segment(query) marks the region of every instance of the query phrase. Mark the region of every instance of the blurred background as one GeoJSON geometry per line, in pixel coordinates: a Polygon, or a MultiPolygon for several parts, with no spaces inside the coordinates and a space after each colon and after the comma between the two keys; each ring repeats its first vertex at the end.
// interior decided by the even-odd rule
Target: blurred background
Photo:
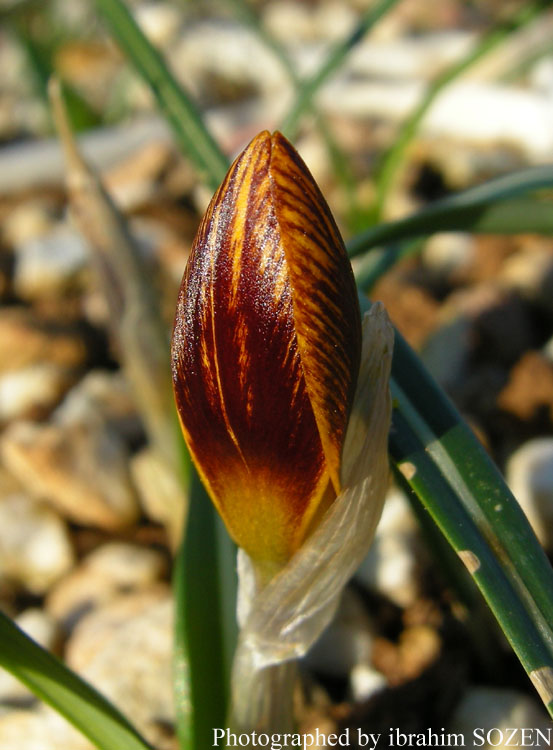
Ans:
{"type": "MultiPolygon", "coordinates": [[[[195,230],[212,192],[179,150],[148,89],[112,40],[94,1],[1,0],[0,15],[0,607],[34,637],[112,698],[160,750],[176,747],[171,686],[172,603],[169,584],[171,562],[181,529],[185,497],[170,467],[160,460],[161,432],[146,384],[159,375],[169,393],[163,368],[177,292],[195,230]],[[68,117],[83,152],[127,222],[140,263],[121,272],[113,258],[102,265],[94,231],[87,233],[68,206],[65,163],[48,99],[48,82],[54,74],[63,83],[68,117]],[[133,334],[120,325],[116,305],[123,299],[138,305],[133,334]],[[137,293],[146,278],[155,300],[137,293]],[[146,332],[136,345],[136,327],[146,332]]],[[[372,4],[363,0],[232,0],[128,2],[134,18],[197,104],[222,150],[232,159],[259,130],[279,128],[283,120],[326,197],[346,239],[377,221],[402,218],[431,202],[512,171],[553,161],[553,16],[549,3],[403,0],[391,6],[367,34],[353,34],[372,4]],[[296,84],[320,69],[335,48],[350,37],[350,51],[317,92],[314,104],[291,124],[296,84]],[[406,136],[403,126],[439,80],[433,103],[406,136]]],[[[483,604],[459,582],[421,529],[402,492],[392,487],[373,549],[346,593],[337,619],[306,659],[297,704],[301,731],[339,731],[347,726],[384,734],[379,746],[384,748],[389,726],[404,732],[471,732],[474,727],[548,727],[547,718],[524,673],[483,604]]],[[[504,473],[548,554],[553,550],[553,240],[541,234],[501,235],[436,232],[366,287],[371,298],[384,301],[391,318],[462,412],[504,473]]],[[[91,746],[3,671],[0,675],[0,750],[86,749],[91,746]]]]}

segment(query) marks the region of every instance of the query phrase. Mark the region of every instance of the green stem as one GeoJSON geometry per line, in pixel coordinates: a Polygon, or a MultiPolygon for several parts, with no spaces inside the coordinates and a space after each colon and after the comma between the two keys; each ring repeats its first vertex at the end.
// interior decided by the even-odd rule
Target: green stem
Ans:
{"type": "MultiPolygon", "coordinates": [[[[224,584],[221,574],[221,551],[218,538],[216,513],[195,472],[192,479],[190,503],[184,540],[175,562],[174,589],[176,606],[174,670],[175,674],[175,694],[177,702],[177,729],[181,750],[204,750],[212,744],[213,728],[224,726],[228,699],[226,687],[229,683],[231,639],[235,632],[222,625],[234,621],[234,602],[232,602],[232,614],[224,610],[222,591],[224,584]]],[[[231,560],[224,560],[229,575],[234,568],[234,555],[231,560]]]]}

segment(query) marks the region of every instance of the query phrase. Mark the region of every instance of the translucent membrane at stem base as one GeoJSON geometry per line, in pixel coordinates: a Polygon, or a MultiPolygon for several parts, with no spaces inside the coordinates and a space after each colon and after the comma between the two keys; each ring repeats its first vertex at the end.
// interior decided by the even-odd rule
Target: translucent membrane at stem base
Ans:
{"type": "Polygon", "coordinates": [[[363,321],[363,348],[360,375],[344,444],[341,472],[343,490],[327,512],[319,525],[285,567],[265,587],[259,584],[255,569],[247,555],[239,550],[238,561],[239,581],[238,614],[241,630],[233,671],[232,698],[233,724],[247,731],[260,730],[274,713],[271,702],[282,703],[288,696],[275,690],[280,685],[289,692],[290,687],[286,680],[276,680],[268,668],[303,656],[334,616],[343,588],[367,552],[382,510],[388,479],[387,440],[391,414],[389,383],[393,344],[393,330],[383,307],[375,303],[363,321]],[[270,695],[253,697],[250,687],[256,692],[270,689],[270,695]],[[263,715],[257,715],[253,709],[256,704],[263,715]]]}

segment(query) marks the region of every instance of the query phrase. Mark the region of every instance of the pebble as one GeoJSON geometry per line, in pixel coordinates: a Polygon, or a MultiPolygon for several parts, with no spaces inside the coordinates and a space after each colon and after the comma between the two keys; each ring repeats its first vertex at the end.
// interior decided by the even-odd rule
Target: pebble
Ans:
{"type": "Polygon", "coordinates": [[[61,398],[71,383],[71,376],[67,369],[50,362],[35,363],[27,367],[0,375],[0,422],[21,418],[40,418],[46,415],[56,404],[61,398]]]}
{"type": "Polygon", "coordinates": [[[553,421],[553,364],[539,351],[528,349],[510,370],[508,382],[498,395],[497,400],[498,407],[513,414],[521,420],[529,420],[543,413],[549,415],[549,419],[553,421]]]}
{"type": "Polygon", "coordinates": [[[350,676],[350,690],[351,696],[354,702],[362,702],[367,700],[376,693],[386,688],[388,685],[386,678],[380,672],[368,665],[364,664],[358,664],[352,670],[350,676]]]}
{"type": "Polygon", "coordinates": [[[6,495],[0,498],[0,577],[21,585],[34,594],[43,594],[63,575],[70,569],[74,561],[74,554],[66,525],[52,509],[31,499],[23,493],[6,495]]]}
{"type": "MultiPolygon", "coordinates": [[[[50,651],[55,650],[60,640],[60,631],[55,619],[39,608],[29,608],[20,613],[15,619],[15,623],[36,642],[44,648],[50,651]]],[[[0,709],[3,703],[16,702],[21,706],[24,702],[33,703],[35,699],[32,693],[18,680],[8,672],[0,669],[0,709]]]]}
{"type": "MultiPolygon", "coordinates": [[[[448,138],[464,141],[476,146],[489,146],[498,143],[520,150],[532,164],[549,160],[553,151],[553,104],[549,96],[535,91],[511,88],[494,83],[464,80],[452,84],[441,94],[424,119],[421,129],[422,135],[437,139],[448,138]],[[478,111],[479,117],[471,116],[478,111]]],[[[342,116],[359,119],[370,118],[401,122],[412,112],[424,93],[425,82],[421,80],[384,80],[348,78],[348,70],[343,70],[324,86],[319,97],[322,111],[331,116],[342,116]]]]}
{"type": "Polygon", "coordinates": [[[169,746],[171,740],[166,729],[174,724],[174,716],[172,682],[173,656],[173,603],[169,588],[161,586],[150,591],[128,594],[90,613],[79,622],[68,642],[66,652],[67,663],[117,705],[155,747],[161,750],[169,746]],[[122,664],[125,668],[113,668],[122,664]]]}
{"type": "Polygon", "coordinates": [[[128,474],[128,451],[118,435],[99,417],[65,425],[53,423],[41,424],[21,421],[12,423],[4,433],[0,446],[1,455],[6,466],[19,480],[24,488],[33,495],[46,499],[63,515],[80,524],[96,526],[108,530],[121,529],[136,520],[138,513],[138,502],[128,474]]]}
{"type": "Polygon", "coordinates": [[[45,705],[40,705],[34,710],[15,710],[0,716],[0,749],[5,750],[55,750],[62,748],[73,750],[96,750],[89,741],[58,714],[45,705]]]}
{"type": "Polygon", "coordinates": [[[3,218],[3,225],[1,230],[3,242],[12,247],[20,246],[48,234],[53,229],[53,217],[50,209],[45,203],[35,199],[35,200],[24,201],[13,207],[9,214],[3,218]]]}
{"type": "Polygon", "coordinates": [[[499,277],[500,281],[508,288],[514,289],[531,302],[540,306],[549,312],[553,312],[553,255],[550,244],[542,239],[531,243],[526,242],[523,248],[518,252],[506,259],[501,273],[499,277]]]}
{"type": "Polygon", "coordinates": [[[541,544],[549,550],[553,550],[553,438],[545,437],[531,440],[525,443],[512,454],[507,462],[506,471],[507,483],[524,511],[541,544]]]}
{"type": "Polygon", "coordinates": [[[186,496],[183,486],[178,480],[172,468],[166,464],[161,456],[150,447],[145,447],[132,457],[130,465],[131,474],[139,496],[141,506],[144,512],[150,519],[163,525],[167,531],[171,547],[175,551],[182,535],[186,506],[186,496]]]}
{"type": "MultiPolygon", "coordinates": [[[[454,712],[448,731],[464,734],[467,746],[472,746],[477,744],[485,750],[502,750],[513,745],[513,738],[509,741],[508,728],[525,728],[540,729],[547,736],[551,726],[544,709],[538,706],[537,702],[521,692],[509,689],[492,687],[470,687],[454,712]],[[473,740],[473,732],[475,728],[482,728],[479,738],[473,740]],[[491,731],[488,743],[486,734],[491,731]],[[484,739],[484,745],[480,743],[482,735],[484,739]]],[[[534,731],[531,744],[539,744],[534,731]]],[[[521,746],[527,747],[529,745],[522,744],[518,733],[517,743],[521,746]]]]}
{"type": "Polygon", "coordinates": [[[137,442],[143,437],[143,431],[139,416],[129,387],[128,382],[121,371],[109,372],[102,370],[91,370],[71,389],[56,411],[54,417],[57,423],[65,425],[84,423],[90,418],[97,419],[98,416],[126,442],[137,442]]]}
{"type": "Polygon", "coordinates": [[[80,233],[68,224],[59,224],[48,234],[30,239],[15,247],[14,289],[22,299],[31,301],[63,294],[74,286],[82,287],[82,275],[88,264],[88,252],[85,242],[80,233]]]}
{"type": "Polygon", "coordinates": [[[86,556],[76,569],[71,571],[53,587],[47,598],[46,607],[49,613],[69,629],[86,613],[114,599],[123,592],[143,590],[160,580],[166,570],[167,564],[164,555],[159,551],[124,542],[110,542],[102,545],[86,556]]]}
{"type": "Polygon", "coordinates": [[[450,233],[436,233],[426,242],[422,253],[423,262],[430,273],[439,279],[450,280],[458,271],[462,271],[470,265],[474,257],[474,238],[467,233],[454,232],[450,233]]]}
{"type": "Polygon", "coordinates": [[[175,38],[180,29],[183,18],[181,10],[170,3],[161,1],[162,2],[144,2],[137,6],[134,12],[135,18],[143,32],[152,43],[157,46],[162,46],[169,45],[175,38]]]}
{"type": "Polygon", "coordinates": [[[393,487],[389,492],[384,505],[384,510],[371,547],[365,559],[356,573],[356,578],[367,588],[382,593],[398,606],[407,607],[414,602],[419,592],[419,577],[417,573],[417,525],[404,494],[393,487]]]}
{"type": "Polygon", "coordinates": [[[273,94],[286,104],[289,98],[286,94],[287,89],[291,91],[289,80],[280,63],[260,40],[258,35],[246,27],[230,22],[225,24],[202,21],[188,26],[186,32],[174,50],[172,57],[173,69],[185,71],[187,84],[196,88],[199,95],[206,97],[206,87],[201,84],[208,77],[225,81],[238,91],[242,90],[257,89],[263,98],[273,94]],[[256,63],[252,65],[254,58],[256,63]]]}
{"type": "Polygon", "coordinates": [[[0,373],[11,372],[35,365],[42,365],[46,362],[71,370],[77,370],[85,365],[87,357],[87,346],[79,332],[73,327],[47,321],[31,311],[22,307],[3,308],[0,318],[0,373]]]}

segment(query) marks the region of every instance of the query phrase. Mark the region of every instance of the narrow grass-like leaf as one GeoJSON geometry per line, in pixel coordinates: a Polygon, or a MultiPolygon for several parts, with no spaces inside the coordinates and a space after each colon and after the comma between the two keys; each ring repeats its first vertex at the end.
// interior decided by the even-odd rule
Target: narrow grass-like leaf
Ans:
{"type": "Polygon", "coordinates": [[[382,158],[380,165],[377,169],[376,182],[377,196],[372,218],[375,223],[381,217],[385,202],[394,178],[404,158],[406,149],[416,134],[424,117],[440,93],[457,78],[489,52],[497,47],[508,38],[508,36],[535,18],[545,7],[543,0],[537,0],[537,2],[527,3],[521,6],[511,19],[501,23],[487,32],[467,55],[446,69],[431,82],[423,98],[401,127],[392,146],[382,158]]]}
{"type": "Polygon", "coordinates": [[[498,471],[453,406],[400,335],[396,334],[392,375],[392,392],[395,404],[390,444],[391,454],[399,469],[455,550],[476,582],[549,711],[553,712],[553,571],[528,522],[498,471]]]}
{"type": "Polygon", "coordinates": [[[159,53],[147,39],[122,0],[96,0],[96,5],[107,23],[111,32],[123,51],[149,86],[154,94],[161,110],[165,115],[172,128],[179,145],[199,170],[202,179],[215,189],[223,179],[228,165],[225,157],[209,132],[198,109],[192,100],[180,86],[159,53]]]}
{"type": "Polygon", "coordinates": [[[356,280],[358,287],[368,294],[378,279],[398,262],[403,259],[413,256],[419,253],[422,247],[422,240],[417,240],[394,243],[385,248],[375,248],[364,256],[354,270],[356,280]]]}
{"type": "Polygon", "coordinates": [[[478,233],[511,233],[532,232],[550,234],[553,230],[553,221],[551,217],[551,204],[547,198],[527,197],[521,198],[526,194],[541,190],[553,188],[553,166],[546,165],[522,170],[487,182],[481,185],[435,202],[406,218],[372,227],[350,239],[347,245],[350,257],[357,256],[374,247],[430,235],[439,231],[470,231],[478,233]]]}
{"type": "MultiPolygon", "coordinates": [[[[352,229],[357,230],[364,225],[366,218],[358,204],[354,174],[349,161],[340,147],[327,123],[326,118],[320,113],[312,100],[308,104],[308,109],[315,117],[315,124],[325,143],[335,178],[340,185],[347,199],[348,207],[346,222],[352,229]]],[[[250,27],[259,38],[274,54],[286,72],[297,92],[301,86],[301,81],[294,66],[284,48],[266,29],[261,22],[259,16],[245,0],[228,0],[229,4],[235,9],[237,17],[250,27]]]]}
{"type": "Polygon", "coordinates": [[[11,673],[31,690],[36,696],[50,705],[102,750],[152,750],[151,746],[144,740],[133,726],[109,701],[79,676],[70,670],[55,657],[37,644],[17,627],[8,617],[0,612],[0,665],[11,673]]]}
{"type": "Polygon", "coordinates": [[[235,607],[235,585],[229,585],[229,576],[235,568],[235,556],[229,541],[226,546],[220,544],[217,514],[194,471],[185,536],[176,561],[174,579],[176,610],[175,637],[175,693],[177,704],[177,727],[181,750],[204,750],[212,744],[213,728],[225,726],[231,656],[236,636],[236,626],[233,627],[234,617],[229,620],[229,612],[225,611],[222,587],[227,586],[225,597],[232,599],[232,612],[235,607]],[[223,577],[221,567],[227,567],[223,577]]]}
{"type": "Polygon", "coordinates": [[[372,27],[396,4],[398,0],[379,0],[368,10],[364,11],[357,25],[348,37],[338,44],[329,52],[320,68],[302,84],[291,108],[279,128],[286,137],[293,140],[297,132],[302,115],[311,108],[316,93],[322,85],[341,65],[349,53],[372,27]]]}
{"type": "MultiPolygon", "coordinates": [[[[29,29],[30,24],[24,19],[22,12],[15,14],[11,24],[11,28],[17,37],[19,43],[26,56],[31,80],[33,82],[36,93],[43,103],[48,107],[48,81],[55,71],[52,59],[55,49],[49,49],[47,45],[38,43],[29,29]]],[[[69,119],[74,130],[79,131],[88,129],[98,126],[100,117],[72,86],[64,82],[63,87],[69,119]]]]}

